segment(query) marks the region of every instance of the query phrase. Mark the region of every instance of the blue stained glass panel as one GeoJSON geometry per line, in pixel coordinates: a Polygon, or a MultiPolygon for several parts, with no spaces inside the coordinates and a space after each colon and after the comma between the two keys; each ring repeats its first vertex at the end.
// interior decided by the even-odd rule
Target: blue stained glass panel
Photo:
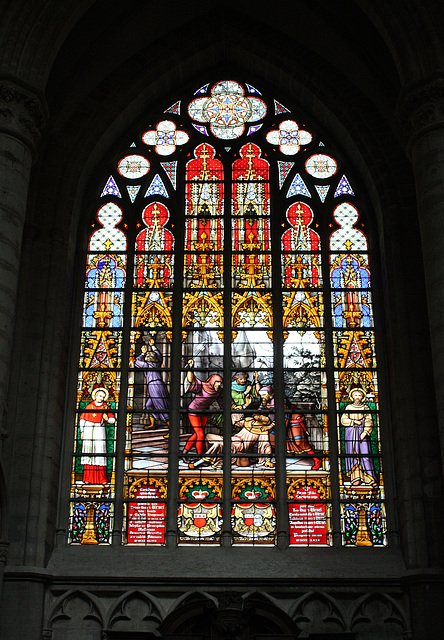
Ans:
{"type": "Polygon", "coordinates": [[[173,161],[171,162],[167,162],[161,163],[162,168],[164,169],[172,184],[175,190],[176,188],[176,177],[177,165],[177,161],[173,161]]]}
{"type": "Polygon", "coordinates": [[[115,181],[112,176],[110,176],[101,194],[101,198],[102,197],[110,195],[121,198],[122,197],[120,192],[115,181]]]}
{"type": "Polygon", "coordinates": [[[341,179],[335,192],[334,197],[338,197],[343,195],[347,195],[354,196],[354,193],[350,185],[350,184],[345,175],[343,175],[341,179]]]}
{"type": "Polygon", "coordinates": [[[287,198],[294,196],[298,196],[302,195],[311,198],[311,195],[303,180],[300,175],[301,174],[296,174],[296,175],[292,182],[290,186],[287,194],[287,198]]]}
{"type": "Polygon", "coordinates": [[[250,126],[248,132],[247,136],[248,135],[250,135],[254,133],[259,130],[262,126],[262,124],[258,124],[260,125],[250,126]]]}
{"type": "Polygon", "coordinates": [[[168,193],[163,182],[158,174],[156,174],[146,192],[144,197],[153,196],[151,195],[160,196],[158,195],[168,198],[168,193]]]}
{"type": "Polygon", "coordinates": [[[198,131],[204,135],[208,136],[209,135],[207,130],[205,126],[203,126],[197,125],[193,123],[193,127],[198,131]]]}
{"type": "Polygon", "coordinates": [[[210,83],[208,83],[206,84],[196,91],[194,95],[198,95],[201,94],[206,93],[210,85],[210,83]]]}
{"type": "Polygon", "coordinates": [[[250,93],[258,94],[259,95],[263,95],[260,92],[251,85],[247,83],[245,83],[247,88],[250,93]]]}

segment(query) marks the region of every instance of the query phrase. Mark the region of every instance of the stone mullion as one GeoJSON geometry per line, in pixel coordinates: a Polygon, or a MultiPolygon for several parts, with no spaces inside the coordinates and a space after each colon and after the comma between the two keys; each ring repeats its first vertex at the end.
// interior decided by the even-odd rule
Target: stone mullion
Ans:
{"type": "MultiPolygon", "coordinates": [[[[286,476],[286,426],[284,406],[285,402],[285,394],[283,356],[283,307],[281,261],[281,244],[283,211],[285,210],[285,200],[272,197],[275,191],[270,187],[270,215],[272,263],[272,274],[273,344],[274,349],[273,378],[273,383],[275,407],[275,452],[276,510],[277,532],[277,545],[279,549],[287,549],[289,542],[289,529],[286,476]]],[[[276,188],[276,197],[278,192],[276,179],[273,184],[276,188]]]]}
{"type": "Polygon", "coordinates": [[[172,339],[171,362],[171,375],[170,394],[171,400],[169,426],[167,492],[166,546],[173,549],[177,544],[177,519],[179,496],[179,466],[180,444],[180,413],[181,393],[182,341],[184,264],[185,227],[187,219],[185,215],[185,188],[184,171],[178,175],[176,205],[174,235],[175,236],[173,293],[172,308],[172,339]]]}
{"type": "Polygon", "coordinates": [[[222,492],[223,510],[223,528],[221,536],[221,545],[228,548],[232,542],[231,511],[232,492],[231,479],[231,437],[232,433],[231,410],[231,380],[232,372],[231,368],[232,330],[232,225],[233,221],[232,184],[232,164],[226,161],[224,169],[224,226],[223,235],[224,239],[223,264],[223,296],[224,324],[223,333],[224,337],[223,396],[223,486],[222,492]]]}
{"type": "Polygon", "coordinates": [[[330,258],[329,243],[331,212],[324,204],[320,210],[321,213],[319,217],[321,233],[321,263],[324,304],[324,323],[326,358],[327,392],[328,447],[328,455],[330,467],[331,512],[332,546],[342,546],[340,503],[339,476],[339,452],[338,431],[334,371],[333,325],[332,312],[332,305],[333,293],[330,280],[330,258]]]}
{"type": "Polygon", "coordinates": [[[130,208],[127,218],[128,223],[127,242],[127,260],[126,277],[124,291],[124,306],[121,367],[119,402],[117,413],[115,445],[115,458],[114,523],[112,534],[112,545],[122,545],[123,523],[124,516],[123,511],[124,500],[123,496],[124,488],[124,471],[128,393],[128,384],[130,349],[130,334],[133,327],[131,322],[132,310],[132,297],[134,289],[134,275],[136,224],[133,218],[135,212],[130,208]]]}

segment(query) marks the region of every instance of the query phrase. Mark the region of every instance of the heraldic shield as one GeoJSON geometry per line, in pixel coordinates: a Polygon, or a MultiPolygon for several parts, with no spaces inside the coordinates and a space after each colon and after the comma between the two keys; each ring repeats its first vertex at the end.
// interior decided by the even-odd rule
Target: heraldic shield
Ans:
{"type": "Polygon", "coordinates": [[[242,538],[252,540],[258,538],[264,542],[274,538],[276,522],[275,511],[272,504],[245,503],[235,505],[232,511],[232,520],[233,532],[242,538]]]}
{"type": "Polygon", "coordinates": [[[178,526],[181,533],[194,538],[208,538],[216,535],[220,533],[222,524],[222,515],[220,505],[216,504],[195,503],[193,504],[181,504],[178,515],[178,526]]]}

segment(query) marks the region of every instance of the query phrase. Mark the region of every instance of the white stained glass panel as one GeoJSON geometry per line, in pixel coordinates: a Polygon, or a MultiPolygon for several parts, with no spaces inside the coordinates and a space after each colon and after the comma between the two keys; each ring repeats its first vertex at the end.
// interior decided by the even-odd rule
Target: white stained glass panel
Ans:
{"type": "Polygon", "coordinates": [[[323,154],[315,154],[306,161],[305,166],[307,173],[312,176],[316,178],[328,178],[332,176],[336,173],[337,169],[337,162],[330,156],[323,154]]]}
{"type": "Polygon", "coordinates": [[[121,159],[118,164],[117,168],[119,172],[123,177],[132,179],[136,179],[141,177],[147,174],[149,170],[150,166],[148,159],[143,156],[139,155],[128,155],[121,159]]]}
{"type": "Polygon", "coordinates": [[[330,239],[330,250],[334,251],[337,250],[342,251],[345,249],[348,251],[366,251],[368,248],[367,240],[365,234],[358,229],[354,228],[354,224],[358,221],[359,215],[358,209],[347,201],[338,205],[333,212],[333,219],[342,227],[332,233],[330,239]]]}
{"type": "Polygon", "coordinates": [[[100,224],[102,224],[102,228],[92,233],[88,247],[89,251],[125,251],[127,245],[125,233],[115,226],[121,221],[123,214],[121,208],[114,203],[106,203],[98,210],[97,217],[100,224]]]}

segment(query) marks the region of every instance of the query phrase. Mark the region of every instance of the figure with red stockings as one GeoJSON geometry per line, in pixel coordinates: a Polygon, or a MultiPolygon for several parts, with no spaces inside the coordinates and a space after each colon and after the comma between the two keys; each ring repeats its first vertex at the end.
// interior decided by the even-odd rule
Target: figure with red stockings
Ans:
{"type": "Polygon", "coordinates": [[[204,428],[208,420],[208,414],[204,413],[216,400],[220,408],[222,408],[222,377],[217,374],[211,375],[206,381],[202,381],[196,377],[193,370],[194,364],[194,360],[190,359],[188,362],[187,381],[190,386],[189,391],[195,396],[190,403],[188,416],[193,429],[193,433],[189,438],[184,447],[184,453],[190,451],[194,446],[198,455],[202,455],[204,443],[204,428]]]}
{"type": "Polygon", "coordinates": [[[81,463],[83,466],[83,480],[84,484],[103,485],[108,483],[107,474],[106,424],[115,424],[115,416],[109,409],[107,402],[109,395],[108,390],[104,387],[95,387],[91,393],[92,401],[84,407],[84,412],[80,415],[79,425],[82,442],[82,450],[81,463]]]}
{"type": "Polygon", "coordinates": [[[313,458],[313,464],[311,469],[315,471],[321,468],[322,464],[321,459],[315,456],[315,452],[309,442],[308,432],[305,423],[304,415],[295,412],[295,407],[291,405],[290,407],[294,412],[286,415],[287,431],[287,439],[286,444],[288,453],[295,453],[311,455],[313,458]]]}

